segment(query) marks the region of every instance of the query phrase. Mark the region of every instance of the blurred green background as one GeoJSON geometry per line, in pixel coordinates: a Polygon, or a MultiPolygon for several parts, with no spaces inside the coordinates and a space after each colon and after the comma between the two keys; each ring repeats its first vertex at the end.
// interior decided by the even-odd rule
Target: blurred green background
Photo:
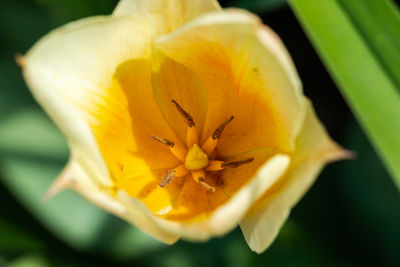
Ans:
{"type": "Polygon", "coordinates": [[[312,99],[319,116],[334,139],[358,155],[356,160],[331,164],[325,169],[313,187],[295,208],[274,244],[265,253],[258,255],[249,251],[239,228],[222,238],[217,238],[205,243],[191,243],[180,241],[172,246],[166,246],[143,234],[139,230],[91,205],[73,192],[63,192],[44,204],[40,198],[67,161],[68,149],[64,139],[35,102],[29,92],[14,59],[15,53],[24,53],[42,36],[50,30],[67,22],[91,15],[111,13],[117,1],[105,0],[3,0],[0,11],[0,236],[0,266],[172,266],[360,266],[400,266],[400,195],[358,124],[355,120],[286,2],[281,0],[250,0],[220,1],[224,7],[233,6],[245,8],[255,12],[280,35],[291,54],[303,81],[305,94],[312,99]]]}

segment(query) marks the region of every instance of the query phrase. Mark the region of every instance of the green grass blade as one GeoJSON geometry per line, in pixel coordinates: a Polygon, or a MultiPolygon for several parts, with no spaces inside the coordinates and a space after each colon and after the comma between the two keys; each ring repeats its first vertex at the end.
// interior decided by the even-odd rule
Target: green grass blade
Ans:
{"type": "Polygon", "coordinates": [[[339,0],[339,2],[348,15],[352,20],[372,50],[385,68],[396,84],[397,88],[400,89],[400,14],[397,9],[397,7],[391,0],[365,0],[359,1],[339,0]]]}
{"type": "Polygon", "coordinates": [[[335,81],[374,144],[398,186],[400,189],[400,94],[391,76],[382,65],[380,60],[370,47],[355,25],[338,2],[333,0],[322,1],[318,0],[290,0],[290,4],[335,81]]]}

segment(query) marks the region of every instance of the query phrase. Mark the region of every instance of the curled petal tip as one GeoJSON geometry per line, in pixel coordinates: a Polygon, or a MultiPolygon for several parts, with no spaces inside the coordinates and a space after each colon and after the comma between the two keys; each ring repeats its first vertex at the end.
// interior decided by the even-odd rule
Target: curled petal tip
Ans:
{"type": "Polygon", "coordinates": [[[358,156],[356,151],[353,151],[345,149],[341,152],[341,159],[343,159],[352,160],[357,159],[358,156]]]}
{"type": "Polygon", "coordinates": [[[73,181],[70,177],[63,172],[53,183],[50,187],[45,193],[42,198],[42,202],[46,202],[51,198],[62,191],[68,188],[71,188],[73,181]]]}
{"type": "Polygon", "coordinates": [[[26,66],[26,62],[24,57],[21,53],[17,53],[16,55],[15,53],[15,60],[16,62],[19,67],[24,68],[26,66]]]}
{"type": "Polygon", "coordinates": [[[335,144],[334,150],[330,152],[328,156],[328,161],[333,162],[343,160],[353,160],[357,158],[357,153],[354,151],[345,149],[340,146],[335,144]]]}

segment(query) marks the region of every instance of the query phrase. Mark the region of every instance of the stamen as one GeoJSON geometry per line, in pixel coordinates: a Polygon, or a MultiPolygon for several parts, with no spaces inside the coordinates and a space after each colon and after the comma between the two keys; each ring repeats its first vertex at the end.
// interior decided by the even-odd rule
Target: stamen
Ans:
{"type": "Polygon", "coordinates": [[[223,169],[222,164],[224,163],[223,161],[213,160],[208,162],[210,163],[209,164],[206,169],[208,171],[218,171],[223,169]]]}
{"type": "Polygon", "coordinates": [[[212,137],[214,139],[219,139],[223,131],[227,124],[229,124],[234,118],[234,116],[231,116],[229,119],[224,122],[213,132],[212,137]]]}
{"type": "Polygon", "coordinates": [[[174,143],[173,142],[166,139],[160,138],[153,135],[150,135],[150,139],[151,138],[159,142],[169,146],[172,147],[174,146],[174,143]]]}
{"type": "Polygon", "coordinates": [[[190,172],[183,166],[185,165],[181,165],[177,167],[176,168],[169,171],[165,174],[160,183],[160,187],[165,187],[176,177],[181,177],[186,175],[190,172]]]}
{"type": "Polygon", "coordinates": [[[241,165],[249,163],[253,161],[255,159],[252,157],[250,158],[244,159],[242,160],[227,162],[222,163],[221,166],[223,168],[227,168],[227,167],[231,168],[235,168],[241,166],[241,165]]]}
{"type": "Polygon", "coordinates": [[[205,177],[204,171],[202,170],[198,170],[196,171],[191,171],[191,172],[193,179],[197,182],[199,182],[199,178],[201,177],[205,177]]]}
{"type": "Polygon", "coordinates": [[[172,101],[176,106],[178,110],[184,117],[187,121],[190,128],[191,127],[195,126],[195,125],[194,121],[190,114],[183,109],[175,100],[172,100],[172,101]]]}
{"type": "Polygon", "coordinates": [[[213,192],[216,190],[214,189],[216,188],[212,187],[206,183],[203,177],[200,177],[199,180],[200,185],[205,189],[211,192],[213,192]]]}
{"type": "Polygon", "coordinates": [[[174,100],[171,101],[176,105],[176,106],[178,110],[184,117],[187,121],[188,125],[187,135],[186,139],[187,147],[189,150],[191,148],[193,144],[197,144],[198,142],[198,138],[197,131],[195,127],[195,123],[191,115],[187,112],[174,100]]]}
{"type": "Polygon", "coordinates": [[[227,124],[231,122],[234,118],[234,116],[231,116],[231,117],[220,125],[206,141],[201,147],[204,152],[209,156],[212,154],[216,147],[218,143],[218,141],[221,136],[223,131],[227,124]]]}
{"type": "Polygon", "coordinates": [[[176,175],[176,170],[174,169],[169,171],[164,175],[164,176],[159,184],[160,187],[165,187],[176,177],[175,173],[176,175]]]}
{"type": "Polygon", "coordinates": [[[198,143],[198,137],[196,127],[194,126],[190,127],[190,125],[187,130],[187,139],[186,137],[187,148],[190,149],[193,145],[198,143]]]}
{"type": "Polygon", "coordinates": [[[209,156],[213,153],[214,149],[215,149],[218,142],[218,140],[211,137],[209,137],[206,141],[201,147],[202,150],[209,156]]]}
{"type": "Polygon", "coordinates": [[[185,156],[187,152],[185,148],[180,145],[178,145],[173,142],[166,139],[160,138],[153,135],[150,135],[150,139],[151,138],[157,141],[170,147],[170,152],[180,160],[183,161],[185,160],[185,156]]]}
{"type": "Polygon", "coordinates": [[[211,192],[215,191],[215,188],[209,185],[205,182],[205,175],[203,170],[199,170],[197,171],[193,171],[191,172],[193,179],[197,182],[205,189],[211,192]]]}
{"type": "Polygon", "coordinates": [[[181,177],[187,175],[189,172],[185,167],[184,165],[180,165],[174,169],[176,171],[175,176],[177,177],[181,177]]]}

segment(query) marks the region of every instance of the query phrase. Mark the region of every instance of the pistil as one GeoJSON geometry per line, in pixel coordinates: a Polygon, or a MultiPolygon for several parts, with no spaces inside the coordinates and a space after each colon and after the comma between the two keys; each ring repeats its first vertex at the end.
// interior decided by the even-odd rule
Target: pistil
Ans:
{"type": "Polygon", "coordinates": [[[209,162],[207,155],[205,154],[197,144],[194,144],[188,152],[185,158],[185,167],[189,170],[200,170],[208,166],[209,162]]]}

